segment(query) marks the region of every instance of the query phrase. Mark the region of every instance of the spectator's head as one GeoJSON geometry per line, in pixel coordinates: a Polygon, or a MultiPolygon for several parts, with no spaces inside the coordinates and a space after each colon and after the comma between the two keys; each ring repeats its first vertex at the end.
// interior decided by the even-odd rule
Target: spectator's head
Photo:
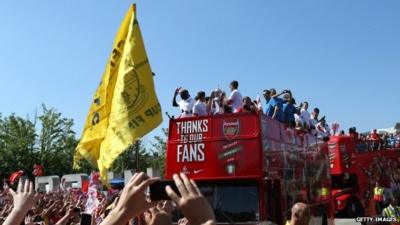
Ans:
{"type": "Polygon", "coordinates": [[[303,101],[302,108],[302,109],[307,110],[308,110],[308,106],[309,104],[306,100],[304,103],[303,101]]]}
{"type": "Polygon", "coordinates": [[[341,130],[339,134],[340,136],[344,136],[345,135],[345,131],[343,130],[341,130]]]}
{"type": "Polygon", "coordinates": [[[270,89],[271,95],[272,96],[276,95],[276,89],[272,88],[270,89]]]}
{"type": "Polygon", "coordinates": [[[376,134],[377,133],[377,129],[374,129],[373,128],[372,133],[376,134]]]}
{"type": "Polygon", "coordinates": [[[235,80],[230,83],[230,87],[231,91],[238,89],[239,84],[238,81],[235,80]]]}
{"type": "Polygon", "coordinates": [[[314,118],[318,118],[320,112],[319,108],[314,108],[312,114],[314,117],[314,118]]]}
{"type": "Polygon", "coordinates": [[[182,89],[178,92],[180,93],[180,97],[184,100],[186,100],[190,97],[189,93],[187,89],[182,89]]]}
{"type": "Polygon", "coordinates": [[[270,90],[265,90],[263,91],[263,95],[265,99],[265,100],[269,100],[271,98],[271,94],[270,90]]]}
{"type": "Polygon", "coordinates": [[[199,91],[196,96],[195,99],[196,101],[199,100],[202,102],[206,101],[205,92],[203,91],[199,91]]]}
{"type": "Polygon", "coordinates": [[[349,134],[352,134],[354,132],[353,127],[350,127],[348,130],[349,134]]]}
{"type": "Polygon", "coordinates": [[[283,95],[283,98],[286,103],[291,103],[291,98],[290,94],[287,93],[283,95]]]}
{"type": "Polygon", "coordinates": [[[247,96],[246,95],[243,99],[243,104],[245,105],[249,105],[249,106],[253,104],[251,98],[247,96]]]}
{"type": "Polygon", "coordinates": [[[311,215],[309,207],[308,208],[307,204],[300,202],[299,202],[295,204],[294,205],[291,210],[291,225],[308,225],[309,223],[310,217],[311,215]]]}

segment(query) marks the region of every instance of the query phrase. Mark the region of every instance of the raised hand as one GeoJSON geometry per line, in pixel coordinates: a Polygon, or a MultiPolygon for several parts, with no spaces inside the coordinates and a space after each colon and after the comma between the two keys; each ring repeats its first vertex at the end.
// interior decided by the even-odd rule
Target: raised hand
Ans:
{"type": "Polygon", "coordinates": [[[151,184],[160,179],[158,178],[149,178],[146,174],[142,172],[143,173],[135,173],[129,182],[124,188],[122,192],[118,202],[116,206],[110,213],[103,222],[103,224],[113,225],[122,224],[126,223],[132,218],[148,210],[148,209],[153,206],[157,203],[151,203],[147,197],[145,193],[146,188],[151,184]]]}
{"type": "Polygon", "coordinates": [[[193,180],[189,180],[185,174],[181,173],[179,177],[176,173],[172,176],[178,189],[182,197],[180,197],[174,192],[170,186],[166,186],[166,191],[168,195],[177,205],[184,215],[188,220],[191,225],[215,224],[215,216],[211,207],[206,198],[202,194],[196,184],[193,180]]]}
{"type": "Polygon", "coordinates": [[[184,217],[180,219],[179,219],[177,224],[180,225],[190,225],[188,219],[184,217]]]}
{"type": "Polygon", "coordinates": [[[29,215],[28,214],[25,218],[25,225],[34,225],[33,220],[33,216],[29,215]]]}
{"type": "Polygon", "coordinates": [[[14,209],[26,212],[29,211],[39,198],[39,196],[38,195],[34,193],[34,189],[33,184],[32,182],[28,180],[23,183],[21,178],[19,181],[19,183],[17,188],[17,192],[15,192],[11,189],[10,188],[10,192],[13,198],[13,201],[14,209]]]}
{"type": "Polygon", "coordinates": [[[11,194],[13,198],[14,204],[13,202],[14,207],[10,214],[7,218],[3,224],[4,225],[19,225],[23,220],[26,214],[38,200],[39,199],[39,195],[34,193],[34,190],[33,183],[27,180],[24,182],[20,178],[17,189],[17,192],[11,189],[9,189],[11,194]]]}

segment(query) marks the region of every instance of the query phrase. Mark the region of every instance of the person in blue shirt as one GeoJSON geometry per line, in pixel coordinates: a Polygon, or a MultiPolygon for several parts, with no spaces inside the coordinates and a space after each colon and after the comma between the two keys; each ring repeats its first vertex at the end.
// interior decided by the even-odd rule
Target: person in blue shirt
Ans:
{"type": "Polygon", "coordinates": [[[266,104],[264,110],[264,114],[270,117],[272,117],[274,109],[274,104],[270,104],[274,102],[271,102],[271,92],[268,90],[264,90],[263,93],[263,95],[266,101],[266,104]]]}
{"type": "Polygon", "coordinates": [[[284,122],[283,109],[283,103],[284,103],[283,99],[279,98],[279,96],[286,93],[290,93],[290,91],[289,90],[285,90],[278,94],[277,94],[275,89],[271,88],[270,90],[264,90],[263,94],[266,101],[265,114],[268,116],[281,122],[284,122]]]}
{"type": "Polygon", "coordinates": [[[396,140],[393,134],[389,134],[391,135],[387,138],[388,147],[393,148],[395,147],[396,141],[396,140]]]}
{"type": "Polygon", "coordinates": [[[285,123],[292,127],[295,127],[295,117],[294,115],[296,111],[296,109],[294,105],[296,104],[295,99],[290,96],[292,95],[286,94],[284,96],[285,102],[283,105],[283,117],[284,123],[285,123]]]}

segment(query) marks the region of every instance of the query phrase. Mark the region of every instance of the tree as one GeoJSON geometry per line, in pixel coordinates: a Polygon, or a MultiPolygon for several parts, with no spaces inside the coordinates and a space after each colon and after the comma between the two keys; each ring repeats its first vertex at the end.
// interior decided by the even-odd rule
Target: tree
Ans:
{"type": "Polygon", "coordinates": [[[155,142],[150,143],[150,148],[145,147],[148,146],[143,141],[139,140],[138,146],[134,143],[129,146],[114,162],[110,170],[120,173],[127,169],[136,170],[136,147],[139,147],[139,159],[140,171],[146,171],[146,169],[150,167],[159,169],[162,177],[164,175],[165,167],[166,138],[168,133],[168,129],[162,129],[164,137],[160,136],[154,136],[155,142]]]}
{"type": "Polygon", "coordinates": [[[152,157],[153,155],[150,165],[152,166],[151,167],[159,169],[160,171],[161,176],[165,176],[165,167],[166,151],[168,132],[168,128],[162,128],[163,136],[154,136],[155,142],[151,143],[152,149],[151,147],[152,157]]]}
{"type": "Polygon", "coordinates": [[[61,175],[73,172],[72,168],[73,162],[73,154],[77,144],[78,143],[75,137],[75,133],[72,129],[73,123],[72,119],[63,118],[57,110],[53,108],[48,108],[44,105],[42,105],[42,115],[38,116],[38,118],[41,123],[41,128],[39,132],[38,143],[38,163],[44,166],[46,174],[54,174],[61,175]]]}
{"type": "MultiPolygon", "coordinates": [[[[67,174],[81,172],[88,174],[96,168],[83,158],[79,161],[80,170],[73,170],[73,158],[78,141],[75,136],[75,132],[72,129],[74,120],[63,117],[61,113],[54,108],[48,108],[43,104],[41,110],[40,115],[35,115],[33,120],[16,116],[14,113],[7,117],[0,116],[0,178],[8,178],[10,174],[18,170],[22,170],[32,179],[33,164],[39,164],[44,166],[44,175],[57,175],[61,176],[67,174]]],[[[147,167],[159,168],[162,175],[164,174],[165,162],[166,138],[168,133],[168,129],[163,129],[164,136],[155,136],[154,141],[147,145],[140,140],[138,143],[140,158],[140,170],[145,171],[147,167]]],[[[111,170],[122,173],[126,169],[136,169],[136,145],[132,144],[128,149],[117,158],[113,164],[111,170]]]]}
{"type": "Polygon", "coordinates": [[[15,115],[16,114],[11,114],[10,116],[3,119],[0,114],[0,177],[7,177],[13,172],[20,169],[25,171],[27,173],[31,174],[32,170],[31,162],[35,161],[35,142],[36,138],[35,129],[34,123],[28,119],[24,119],[15,115]]]}

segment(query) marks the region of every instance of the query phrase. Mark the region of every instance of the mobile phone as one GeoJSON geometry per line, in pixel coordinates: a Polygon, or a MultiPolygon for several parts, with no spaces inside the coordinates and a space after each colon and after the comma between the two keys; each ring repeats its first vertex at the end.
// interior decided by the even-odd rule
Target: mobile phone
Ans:
{"type": "Polygon", "coordinates": [[[170,200],[170,199],[165,190],[165,188],[168,184],[172,189],[172,190],[180,196],[180,194],[178,189],[176,186],[174,181],[172,180],[161,180],[163,181],[158,181],[150,185],[150,197],[151,201],[170,200]]]}
{"type": "Polygon", "coordinates": [[[86,214],[82,213],[81,216],[81,218],[80,225],[91,225],[92,216],[90,214],[86,214]]]}
{"type": "Polygon", "coordinates": [[[73,210],[74,213],[80,213],[81,211],[79,207],[75,207],[73,210]]]}

